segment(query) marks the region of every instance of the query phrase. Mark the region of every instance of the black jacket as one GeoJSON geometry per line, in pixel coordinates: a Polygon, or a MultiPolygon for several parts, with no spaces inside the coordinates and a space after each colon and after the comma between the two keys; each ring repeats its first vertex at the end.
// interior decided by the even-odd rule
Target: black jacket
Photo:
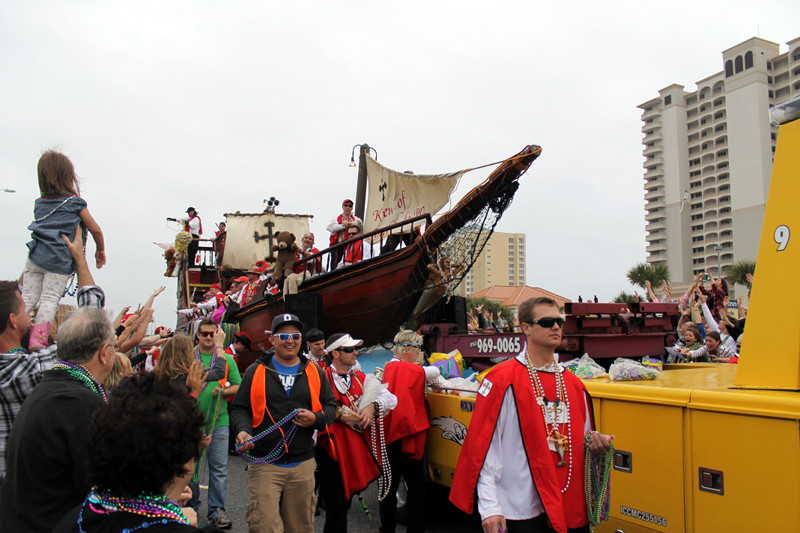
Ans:
{"type": "Polygon", "coordinates": [[[0,488],[0,532],[50,532],[67,512],[83,501],[90,488],[87,456],[89,452],[88,431],[92,416],[103,404],[102,398],[62,370],[50,370],[45,372],[42,380],[25,401],[10,433],[8,444],[8,465],[7,474],[0,488]]]}
{"type": "MultiPolygon", "coordinates": [[[[236,435],[243,430],[254,436],[273,425],[272,418],[277,422],[296,408],[312,410],[308,380],[305,373],[309,360],[300,356],[300,365],[290,396],[287,395],[278,375],[270,363],[271,357],[262,357],[247,369],[242,379],[239,390],[230,406],[231,423],[236,435]],[[267,407],[272,419],[267,414],[258,427],[252,428],[251,390],[255,371],[259,365],[265,366],[267,407]]],[[[333,423],[336,409],[336,402],[329,382],[321,369],[315,364],[313,369],[318,372],[320,377],[320,402],[323,410],[315,412],[317,419],[312,427],[299,429],[290,444],[288,452],[275,463],[291,463],[304,461],[314,457],[314,447],[313,434],[314,430],[321,430],[333,423]]],[[[256,457],[263,456],[272,451],[282,435],[280,431],[275,431],[255,442],[255,448],[248,453],[256,457]]]]}

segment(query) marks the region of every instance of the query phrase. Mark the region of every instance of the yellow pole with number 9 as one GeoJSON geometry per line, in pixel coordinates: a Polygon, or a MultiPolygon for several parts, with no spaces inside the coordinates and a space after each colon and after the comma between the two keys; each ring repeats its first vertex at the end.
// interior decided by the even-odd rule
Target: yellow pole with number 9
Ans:
{"type": "Polygon", "coordinates": [[[739,363],[734,382],[734,388],[786,390],[800,390],[800,268],[800,208],[798,204],[800,186],[800,118],[780,126],[757,261],[757,265],[739,363]]]}

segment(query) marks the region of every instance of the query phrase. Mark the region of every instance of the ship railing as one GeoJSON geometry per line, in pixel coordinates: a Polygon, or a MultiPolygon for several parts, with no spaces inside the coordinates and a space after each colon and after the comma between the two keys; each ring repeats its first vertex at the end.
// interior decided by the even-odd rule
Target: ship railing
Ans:
{"type": "MultiPolygon", "coordinates": [[[[393,251],[401,247],[408,246],[421,236],[421,231],[432,223],[431,215],[427,213],[361,234],[356,237],[343,241],[294,263],[297,265],[303,265],[310,264],[320,258],[321,264],[326,271],[334,270],[338,265],[331,265],[333,258],[341,258],[344,254],[347,246],[358,241],[363,241],[363,246],[370,246],[372,251],[371,257],[376,257],[393,251]]],[[[311,268],[312,275],[320,274],[311,268]]]]}

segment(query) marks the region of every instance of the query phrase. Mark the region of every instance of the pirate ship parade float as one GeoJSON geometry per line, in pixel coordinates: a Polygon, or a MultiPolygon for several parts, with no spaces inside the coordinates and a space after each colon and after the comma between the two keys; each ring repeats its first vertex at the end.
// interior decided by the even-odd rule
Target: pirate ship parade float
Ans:
{"type": "MultiPolygon", "coordinates": [[[[366,346],[390,341],[403,323],[415,328],[425,311],[456,288],[478,257],[518,189],[518,181],[541,152],[540,146],[531,145],[504,161],[481,183],[470,191],[451,209],[433,221],[433,216],[447,204],[462,175],[485,165],[448,174],[424,175],[397,172],[382,166],[371,155],[370,146],[360,144],[359,173],[356,206],[367,210],[355,214],[364,221],[364,233],[295,262],[295,266],[324,265],[324,272],[302,279],[296,294],[258,294],[255,301],[226,316],[252,337],[254,350],[269,348],[269,329],[274,316],[287,312],[296,314],[307,323],[329,332],[344,331],[364,340],[366,346]],[[372,257],[349,265],[336,267],[332,260],[357,241],[372,248],[372,257]]],[[[255,214],[226,214],[227,232],[224,243],[201,242],[193,266],[179,269],[179,308],[199,298],[212,283],[221,282],[223,286],[261,259],[273,264],[276,258],[273,248],[277,232],[290,231],[299,239],[309,230],[310,215],[277,214],[269,211],[255,214]]]]}

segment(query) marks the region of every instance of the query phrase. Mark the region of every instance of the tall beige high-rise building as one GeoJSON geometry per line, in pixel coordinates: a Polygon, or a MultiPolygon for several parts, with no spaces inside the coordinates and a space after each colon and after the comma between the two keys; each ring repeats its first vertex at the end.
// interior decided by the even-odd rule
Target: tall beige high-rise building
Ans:
{"type": "Polygon", "coordinates": [[[467,296],[493,285],[522,286],[526,285],[526,258],[525,233],[510,233],[494,232],[487,243],[484,249],[456,291],[456,295],[467,296]]]}
{"type": "Polygon", "coordinates": [[[777,43],[754,37],[722,52],[722,70],[696,82],[696,90],[688,93],[681,84],[673,84],[659,90],[659,96],[640,105],[643,137],[644,177],[648,263],[667,265],[674,282],[689,281],[696,274],[709,268],[716,273],[719,263],[723,273],[736,261],[756,259],[778,129],[770,126],[769,108],[800,94],[800,37],[788,42],[789,51],[781,54],[777,43]]]}

